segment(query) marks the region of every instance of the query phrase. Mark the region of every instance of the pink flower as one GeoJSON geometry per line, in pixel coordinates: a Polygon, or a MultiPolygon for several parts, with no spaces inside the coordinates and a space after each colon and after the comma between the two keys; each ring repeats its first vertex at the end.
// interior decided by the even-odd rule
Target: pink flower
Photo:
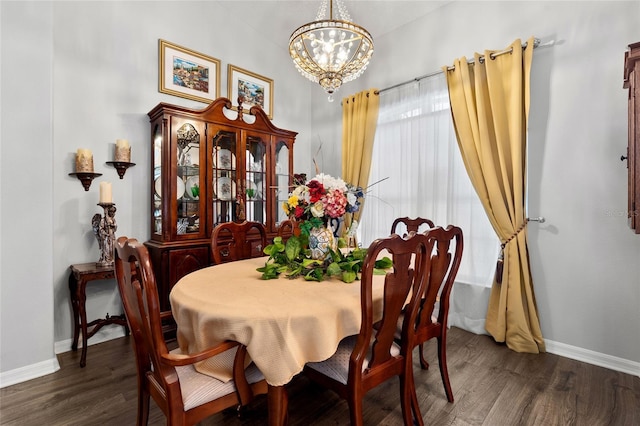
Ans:
{"type": "Polygon", "coordinates": [[[325,207],[325,214],[330,217],[335,218],[340,218],[346,213],[347,199],[342,191],[336,189],[329,192],[322,198],[322,202],[325,207]]]}
{"type": "Polygon", "coordinates": [[[346,184],[342,179],[323,174],[319,174],[306,184],[299,184],[289,195],[289,197],[282,207],[287,215],[304,223],[309,222],[314,226],[326,225],[329,218],[340,219],[347,213],[357,212],[361,203],[360,200],[364,195],[361,188],[346,184]]]}

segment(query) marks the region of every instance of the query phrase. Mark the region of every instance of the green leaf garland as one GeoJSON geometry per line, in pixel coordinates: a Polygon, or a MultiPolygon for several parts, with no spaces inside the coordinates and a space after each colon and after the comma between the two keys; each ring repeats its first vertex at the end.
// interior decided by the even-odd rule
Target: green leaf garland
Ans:
{"type": "MultiPolygon", "coordinates": [[[[283,272],[290,280],[301,276],[308,281],[321,281],[329,277],[336,277],[347,283],[351,283],[359,279],[367,249],[357,248],[345,254],[339,250],[335,251],[330,250],[329,254],[324,261],[312,259],[308,248],[308,237],[303,233],[300,237],[292,236],[284,244],[281,237],[275,237],[273,243],[264,248],[264,253],[270,256],[263,267],[257,268],[257,271],[262,273],[261,279],[267,280],[278,278],[283,272]]],[[[385,274],[385,269],[392,267],[392,261],[387,256],[376,261],[374,274],[385,274]]],[[[340,238],[338,247],[344,247],[344,241],[340,238]]]]}

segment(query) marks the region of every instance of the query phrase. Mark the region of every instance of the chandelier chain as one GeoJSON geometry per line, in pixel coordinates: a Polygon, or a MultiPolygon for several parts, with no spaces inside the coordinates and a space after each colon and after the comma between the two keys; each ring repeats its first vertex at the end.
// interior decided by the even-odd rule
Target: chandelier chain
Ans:
{"type": "Polygon", "coordinates": [[[328,1],[329,0],[323,0],[319,8],[316,16],[315,21],[319,21],[323,19],[324,19],[326,12],[328,1]]]}
{"type": "Polygon", "coordinates": [[[338,6],[339,14],[342,20],[351,22],[351,18],[342,0],[336,0],[336,2],[338,6]]]}

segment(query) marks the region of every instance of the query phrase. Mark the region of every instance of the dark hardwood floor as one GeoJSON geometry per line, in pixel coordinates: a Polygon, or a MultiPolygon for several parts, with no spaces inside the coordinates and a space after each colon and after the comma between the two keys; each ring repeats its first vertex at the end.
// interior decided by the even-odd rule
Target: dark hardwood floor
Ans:
{"type": "MultiPolygon", "coordinates": [[[[455,403],[447,403],[438,370],[435,342],[429,342],[426,348],[431,367],[423,372],[415,362],[415,373],[422,413],[426,425],[563,425],[593,426],[602,425],[640,425],[640,378],[549,354],[520,354],[494,342],[490,337],[471,334],[451,327],[448,342],[448,362],[455,403]]],[[[89,347],[86,368],[79,368],[79,352],[70,352],[59,355],[61,370],[53,374],[0,390],[0,424],[25,426],[82,425],[134,425],[136,416],[136,375],[130,337],[118,339],[89,347]]],[[[299,375],[289,386],[289,425],[348,425],[348,405],[331,392],[318,387],[299,375]]],[[[398,380],[393,380],[368,393],[365,402],[365,425],[401,425],[398,380]]],[[[266,425],[266,396],[260,396],[245,409],[241,419],[233,409],[208,418],[202,425],[266,425]]],[[[152,401],[149,425],[165,425],[165,418],[152,401]]]]}

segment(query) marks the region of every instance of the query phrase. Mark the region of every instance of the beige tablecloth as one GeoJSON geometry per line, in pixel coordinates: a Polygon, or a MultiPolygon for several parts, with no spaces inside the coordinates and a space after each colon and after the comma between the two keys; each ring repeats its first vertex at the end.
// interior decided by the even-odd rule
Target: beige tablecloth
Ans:
{"type": "MultiPolygon", "coordinates": [[[[361,318],[360,295],[360,280],[349,284],[336,279],[319,282],[306,281],[301,278],[291,280],[283,277],[272,280],[262,280],[256,269],[265,263],[266,257],[222,264],[198,270],[182,278],[173,288],[170,294],[172,310],[178,326],[178,342],[183,351],[191,353],[205,349],[228,339],[237,341],[245,345],[251,358],[264,375],[267,382],[275,386],[284,385],[303,369],[305,362],[327,360],[334,352],[343,337],[359,333],[361,318]]],[[[229,379],[232,357],[200,363],[197,367],[199,371],[223,379],[229,379]]],[[[374,310],[380,311],[381,307],[383,276],[376,277],[374,288],[374,310]]]]}

